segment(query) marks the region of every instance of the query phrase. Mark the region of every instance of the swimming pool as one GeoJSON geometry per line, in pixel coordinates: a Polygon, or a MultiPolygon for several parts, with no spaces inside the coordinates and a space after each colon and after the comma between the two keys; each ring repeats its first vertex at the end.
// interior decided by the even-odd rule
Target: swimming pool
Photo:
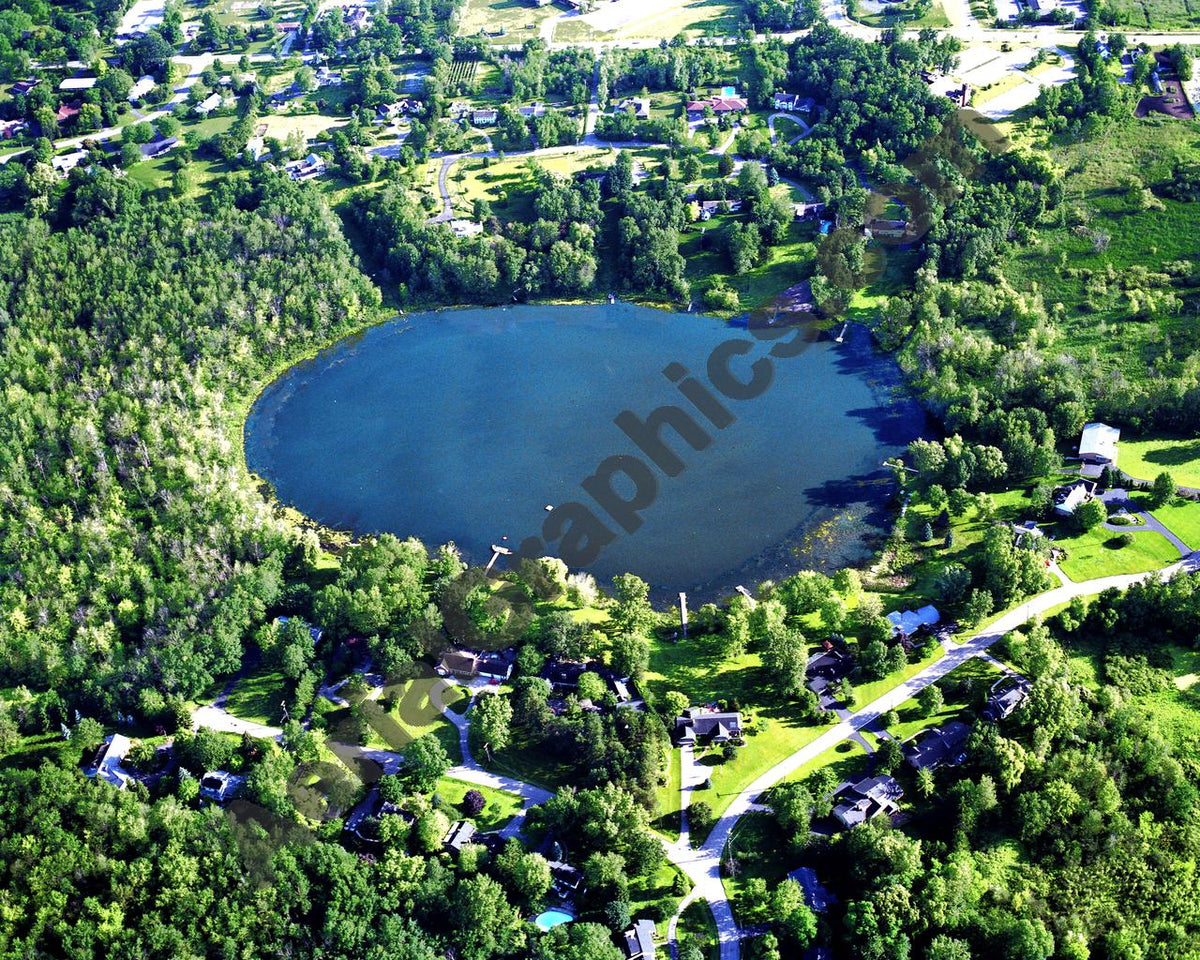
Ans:
{"type": "Polygon", "coordinates": [[[551,909],[542,913],[535,917],[533,922],[543,931],[547,931],[559,925],[571,922],[574,919],[572,915],[561,910],[551,909]]]}

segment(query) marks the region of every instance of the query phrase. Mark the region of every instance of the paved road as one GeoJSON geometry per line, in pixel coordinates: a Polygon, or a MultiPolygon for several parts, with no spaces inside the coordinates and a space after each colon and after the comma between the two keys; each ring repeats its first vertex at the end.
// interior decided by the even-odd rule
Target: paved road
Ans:
{"type": "Polygon", "coordinates": [[[1137,504],[1129,499],[1128,492],[1123,488],[1111,488],[1100,495],[1107,508],[1124,508],[1129,514],[1137,516],[1142,520],[1142,524],[1136,526],[1122,525],[1105,522],[1104,528],[1116,532],[1127,533],[1148,530],[1160,533],[1178,550],[1181,556],[1187,556],[1192,553],[1192,548],[1185,543],[1173,532],[1154,516],[1140,508],[1137,504]]]}
{"type": "MultiPolygon", "coordinates": [[[[1200,565],[1200,554],[1189,554],[1187,558],[1153,573],[1104,577],[1078,583],[1066,583],[1028,600],[985,627],[961,645],[949,649],[943,657],[833,727],[770,769],[740,792],[719,819],[703,845],[694,850],[682,843],[669,845],[672,859],[694,882],[693,896],[703,897],[709,905],[719,930],[721,960],[738,960],[740,934],[720,877],[720,859],[731,833],[741,816],[753,810],[760,796],[772,786],[880,718],[884,713],[896,708],[967,661],[986,654],[987,649],[1005,635],[1053,607],[1080,596],[1092,596],[1110,588],[1123,589],[1153,577],[1166,579],[1178,572],[1194,572],[1200,565]]],[[[678,948],[672,937],[672,956],[678,948]]]]}

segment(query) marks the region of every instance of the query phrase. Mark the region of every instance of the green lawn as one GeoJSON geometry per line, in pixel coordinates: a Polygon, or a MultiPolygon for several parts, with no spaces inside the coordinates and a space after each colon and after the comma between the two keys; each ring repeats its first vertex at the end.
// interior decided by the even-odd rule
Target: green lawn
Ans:
{"type": "Polygon", "coordinates": [[[228,712],[244,720],[269,725],[278,725],[283,721],[281,704],[285,699],[287,681],[279,671],[262,669],[254,672],[238,680],[226,701],[225,707],[228,712]]]}
{"type": "Polygon", "coordinates": [[[1131,476],[1141,480],[1151,481],[1163,471],[1169,472],[1178,485],[1200,489],[1200,438],[1173,438],[1163,436],[1136,440],[1121,440],[1119,467],[1131,476]]]}
{"type": "Polygon", "coordinates": [[[910,661],[901,672],[891,674],[881,679],[854,685],[855,709],[859,709],[873,701],[897,685],[938,660],[944,655],[944,649],[935,639],[927,639],[924,646],[914,652],[910,657],[910,661]]]}
{"type": "Polygon", "coordinates": [[[685,693],[694,704],[734,699],[741,705],[747,734],[746,741],[733,762],[721,762],[719,750],[697,759],[707,767],[712,780],[712,789],[696,793],[695,799],[707,801],[717,814],[723,812],[740,789],[785,757],[820,735],[824,728],[801,718],[792,705],[778,705],[768,690],[759,655],[753,653],[727,659],[721,657],[714,638],[699,636],[679,643],[659,641],[652,645],[651,665],[644,682],[653,695],[660,696],[672,689],[685,693]]]}
{"type": "Polygon", "coordinates": [[[1171,504],[1155,509],[1150,513],[1193,550],[1200,549],[1200,502],[1177,500],[1171,504]]]}
{"type": "Polygon", "coordinates": [[[681,756],[679,750],[673,749],[670,753],[667,766],[667,782],[656,790],[659,814],[654,823],[654,827],[673,841],[678,839],[680,825],[679,814],[681,803],[681,756]]]}
{"type": "Polygon", "coordinates": [[[533,784],[555,792],[567,783],[570,772],[570,766],[559,762],[538,747],[516,741],[503,750],[493,751],[489,759],[473,730],[470,743],[472,752],[476,760],[488,770],[533,784]]]}
{"type": "Polygon", "coordinates": [[[479,830],[486,831],[498,830],[512,820],[522,809],[523,801],[518,795],[484,785],[480,785],[444,776],[437,784],[436,793],[443,799],[457,809],[461,809],[463,799],[468,790],[477,790],[484,798],[486,805],[480,814],[472,818],[479,830]]]}
{"type": "Polygon", "coordinates": [[[1060,567],[1071,580],[1078,582],[1105,576],[1148,572],[1166,566],[1179,559],[1179,551],[1164,537],[1155,531],[1141,530],[1132,525],[1129,530],[1134,542],[1127,546],[1121,546],[1119,538],[1125,534],[1099,527],[1085,533],[1074,533],[1069,536],[1058,535],[1055,544],[1068,552],[1067,558],[1060,561],[1060,567]]]}
{"type": "Polygon", "coordinates": [[[887,731],[901,741],[907,740],[925,728],[938,725],[958,717],[963,710],[974,705],[970,702],[972,698],[963,680],[973,680],[972,690],[977,691],[988,688],[1002,676],[1000,670],[989,662],[977,657],[963,664],[937,684],[943,691],[944,703],[942,709],[926,718],[914,697],[897,707],[899,722],[887,731]]]}
{"type": "Polygon", "coordinates": [[[740,924],[746,925],[766,918],[745,912],[741,897],[748,880],[756,878],[766,881],[768,890],[772,890],[787,877],[788,873],[800,865],[800,855],[790,852],[788,839],[779,828],[773,815],[763,813],[749,813],[739,819],[730,836],[726,849],[726,856],[735,857],[739,865],[739,871],[735,877],[726,877],[723,882],[726,893],[732,903],[740,924]]]}

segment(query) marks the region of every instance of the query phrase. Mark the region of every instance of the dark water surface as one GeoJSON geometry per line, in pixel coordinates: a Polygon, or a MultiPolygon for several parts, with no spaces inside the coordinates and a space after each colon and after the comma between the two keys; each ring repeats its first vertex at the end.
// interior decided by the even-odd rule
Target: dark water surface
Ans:
{"type": "MultiPolygon", "coordinates": [[[[245,434],[248,467],[271,482],[281,500],[332,527],[418,537],[431,547],[453,539],[473,562],[487,561],[490,544],[542,537],[547,505],[584,504],[616,537],[587,568],[601,579],[629,570],[649,580],[659,595],[682,588],[705,598],[805,567],[831,568],[862,559],[881,528],[892,484],[881,463],[927,429],[921,408],[902,393],[895,364],[873,352],[866,332],[851,327],[842,344],[798,329],[774,344],[711,319],[619,304],[606,306],[531,306],[439,312],[398,319],[343,342],[289,371],[263,393],[248,418],[245,434]],[[580,485],[613,455],[635,455],[650,468],[658,487],[637,531],[627,534],[580,485]],[[676,476],[666,476],[613,421],[624,410],[644,418],[663,404],[677,405],[712,437],[707,447],[696,451],[667,426],[660,435],[685,465],[676,476]],[[727,365],[743,381],[750,380],[752,362],[772,373],[771,383],[754,398],[729,400],[713,390],[707,372],[713,349],[731,339],[742,343],[727,365]],[[736,419],[721,430],[705,419],[662,372],[672,362],[685,366],[736,419]],[[798,353],[781,345],[792,337],[806,342],[798,353]]],[[[633,496],[633,482],[623,476],[611,484],[622,498],[633,496]]]]}

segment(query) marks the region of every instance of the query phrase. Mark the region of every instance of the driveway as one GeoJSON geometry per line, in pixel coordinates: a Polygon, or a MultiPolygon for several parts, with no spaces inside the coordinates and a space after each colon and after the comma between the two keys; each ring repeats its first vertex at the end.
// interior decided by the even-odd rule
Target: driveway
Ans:
{"type": "Polygon", "coordinates": [[[1101,499],[1110,510],[1123,508],[1130,514],[1142,519],[1142,524],[1134,526],[1114,524],[1109,522],[1103,524],[1104,528],[1116,532],[1133,532],[1141,530],[1151,530],[1162,534],[1178,551],[1181,557],[1188,557],[1193,550],[1156,518],[1142,509],[1129,499],[1128,492],[1123,488],[1111,488],[1100,495],[1101,499]]]}

